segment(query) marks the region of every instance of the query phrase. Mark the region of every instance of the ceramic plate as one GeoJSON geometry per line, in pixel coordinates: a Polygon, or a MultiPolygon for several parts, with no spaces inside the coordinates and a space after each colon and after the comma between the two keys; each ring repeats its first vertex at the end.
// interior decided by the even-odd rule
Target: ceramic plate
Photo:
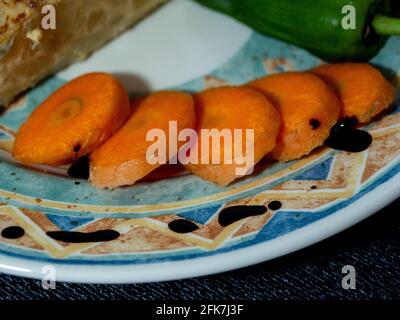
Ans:
{"type": "MultiPolygon", "coordinates": [[[[51,169],[48,173],[32,168],[23,167],[12,161],[9,152],[15,132],[36,106],[59,86],[77,76],[90,71],[106,71],[115,74],[125,85],[132,95],[165,88],[173,88],[192,92],[225,84],[240,84],[264,75],[289,70],[305,70],[322,62],[300,49],[258,34],[228,18],[203,8],[189,1],[173,1],[84,62],[68,68],[29,92],[0,117],[0,231],[12,226],[20,226],[26,233],[17,239],[0,238],[0,271],[29,277],[42,278],[48,264],[55,268],[58,281],[113,283],[144,282],[187,278],[235,269],[284,255],[322,240],[351,226],[372,214],[400,196],[400,113],[395,105],[392,112],[366,128],[375,137],[372,146],[363,153],[338,152],[325,147],[298,161],[282,164],[271,163],[263,166],[257,173],[223,189],[190,175],[182,175],[111,191],[97,191],[85,181],[77,181],[63,175],[63,169],[51,169]],[[58,230],[88,232],[113,228],[121,233],[121,237],[111,242],[73,244],[55,241],[47,236],[45,232],[58,230]],[[268,205],[273,201],[281,201],[282,207],[269,209],[266,214],[243,219],[223,229],[218,222],[218,215],[224,208],[235,205],[268,205]],[[167,223],[183,217],[194,222],[201,228],[189,234],[173,233],[167,223]]],[[[373,61],[395,82],[400,68],[400,39],[393,38],[373,61]]]]}

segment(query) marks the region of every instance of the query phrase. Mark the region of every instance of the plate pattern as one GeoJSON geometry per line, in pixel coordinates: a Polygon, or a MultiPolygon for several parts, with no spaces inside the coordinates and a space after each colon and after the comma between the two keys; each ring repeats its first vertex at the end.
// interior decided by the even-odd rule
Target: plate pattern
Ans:
{"type": "MultiPolygon", "coordinates": [[[[19,174],[32,169],[21,168],[12,162],[9,154],[15,130],[34,106],[64,81],[56,78],[48,81],[14,104],[0,120],[0,171],[4,182],[0,186],[0,231],[10,226],[21,226],[26,232],[22,238],[13,240],[0,238],[0,254],[55,263],[72,264],[145,264],[154,262],[184,260],[235,250],[271,240],[331,215],[374,190],[378,186],[398,174],[400,158],[400,114],[398,106],[394,106],[391,112],[367,127],[374,138],[373,146],[361,153],[337,152],[324,147],[304,159],[282,166],[274,165],[226,190],[215,190],[205,184],[204,194],[192,194],[186,198],[185,190],[179,191],[183,198],[164,202],[117,205],[110,194],[109,203],[104,204],[77,201],[66,199],[61,200],[55,196],[37,198],[19,191],[19,174]],[[47,236],[45,232],[58,230],[89,232],[111,228],[121,233],[121,238],[110,242],[83,244],[73,244],[56,241],[47,236]],[[266,205],[278,199],[283,205],[279,210],[269,210],[263,215],[244,219],[224,228],[218,222],[219,212],[227,207],[239,205],[266,205]],[[168,229],[168,223],[183,216],[200,226],[194,233],[178,234],[168,229]]],[[[302,69],[318,64],[318,60],[300,50],[270,39],[254,34],[245,47],[223,66],[211,74],[178,87],[190,91],[228,84],[242,83],[258,76],[286,70],[302,69]],[[247,65],[247,73],[239,75],[235,71],[239,62],[247,65]],[[290,58],[281,60],[282,55],[290,58]]],[[[173,186],[189,179],[196,186],[202,183],[187,177],[179,177],[165,183],[173,186]]],[[[385,50],[387,54],[396,43],[391,41],[385,50]]],[[[382,65],[388,64],[379,56],[376,61],[382,65]]],[[[135,197],[136,188],[128,189],[135,197]]],[[[83,188],[93,191],[88,184],[83,188]]],[[[395,83],[399,77],[393,76],[395,83]]]]}

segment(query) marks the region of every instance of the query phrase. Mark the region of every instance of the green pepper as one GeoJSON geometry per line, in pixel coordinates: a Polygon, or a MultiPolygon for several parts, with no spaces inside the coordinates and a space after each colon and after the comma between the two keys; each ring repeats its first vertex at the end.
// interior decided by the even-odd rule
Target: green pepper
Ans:
{"type": "Polygon", "coordinates": [[[299,46],[327,61],[366,61],[375,56],[384,45],[389,35],[395,34],[400,35],[400,19],[388,17],[393,11],[392,0],[260,0],[195,0],[200,3],[229,15],[262,33],[299,46]],[[342,9],[349,4],[355,8],[356,29],[344,29],[341,21],[346,17],[346,13],[342,13],[342,9]]]}

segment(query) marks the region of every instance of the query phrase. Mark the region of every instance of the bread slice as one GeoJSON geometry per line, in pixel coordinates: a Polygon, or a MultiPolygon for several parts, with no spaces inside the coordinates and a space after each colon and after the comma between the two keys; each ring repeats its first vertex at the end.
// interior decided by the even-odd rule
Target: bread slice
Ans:
{"type": "Polygon", "coordinates": [[[74,62],[85,59],[88,55],[125,30],[167,0],[36,0],[1,0],[0,5],[0,106],[6,106],[19,94],[35,85],[41,80],[47,76],[74,62]],[[44,5],[53,5],[56,13],[56,30],[43,30],[42,21],[46,14],[41,13],[44,5]]]}

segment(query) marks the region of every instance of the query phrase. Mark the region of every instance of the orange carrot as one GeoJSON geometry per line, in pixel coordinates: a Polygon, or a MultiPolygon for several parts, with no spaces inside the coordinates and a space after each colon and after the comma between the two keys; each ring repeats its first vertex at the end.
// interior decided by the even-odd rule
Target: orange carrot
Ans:
{"type": "Polygon", "coordinates": [[[332,128],[337,122],[341,108],[341,103],[331,89],[321,80],[316,76],[310,73],[290,72],[265,77],[248,84],[251,87],[258,90],[264,94],[273,102],[280,112],[282,119],[282,126],[279,134],[276,148],[271,152],[270,157],[280,161],[287,161],[297,159],[308,154],[314,149],[322,145],[329,135],[332,128]]]}
{"type": "MultiPolygon", "coordinates": [[[[150,146],[155,143],[152,141],[147,141],[147,134],[153,129],[160,129],[169,137],[170,121],[176,121],[178,132],[184,129],[190,129],[194,128],[195,122],[195,114],[193,100],[191,96],[184,93],[169,91],[164,91],[156,93],[132,103],[134,110],[132,115],[121,130],[91,155],[90,168],[90,179],[93,185],[99,188],[108,188],[112,189],[121,186],[131,185],[162,165],[161,163],[150,163],[148,157],[146,156],[150,146]]],[[[173,154],[165,155],[167,161],[177,155],[177,153],[173,154]]],[[[169,151],[170,142],[167,138],[165,151],[169,151]]],[[[184,142],[178,143],[177,150],[181,147],[184,142]]]]}
{"type": "Polygon", "coordinates": [[[15,159],[24,163],[54,165],[66,164],[90,153],[102,144],[121,127],[129,113],[129,100],[126,92],[118,81],[110,75],[103,73],[92,73],[80,77],[64,85],[54,93],[37,108],[18,132],[12,152],[15,159]]]}
{"type": "Polygon", "coordinates": [[[342,101],[343,105],[341,116],[342,118],[351,117],[356,117],[360,123],[368,123],[374,117],[385,109],[388,108],[395,98],[395,94],[393,86],[383,77],[380,71],[368,64],[356,63],[343,63],[339,64],[326,65],[313,69],[312,72],[322,78],[327,84],[333,88],[342,101]]]}
{"type": "Polygon", "coordinates": [[[254,157],[252,166],[258,162],[275,147],[277,135],[280,127],[280,117],[278,111],[263,95],[252,89],[244,87],[222,87],[204,91],[195,95],[195,101],[197,116],[197,130],[199,138],[196,148],[199,163],[186,165],[186,168],[196,175],[206,180],[211,181],[221,186],[225,186],[241,176],[237,170],[246,166],[235,161],[241,156],[249,158],[250,154],[245,153],[248,148],[254,157]],[[200,132],[204,129],[217,130],[221,133],[227,129],[234,138],[234,130],[242,130],[242,141],[237,141],[221,139],[219,148],[213,145],[211,139],[203,138],[200,132]],[[247,145],[247,138],[246,129],[254,130],[254,139],[247,145]],[[216,157],[219,157],[220,163],[213,163],[212,152],[217,152],[216,157]],[[202,152],[205,141],[209,146],[208,155],[202,152]],[[236,146],[242,142],[239,153],[235,152],[236,146]]]}

